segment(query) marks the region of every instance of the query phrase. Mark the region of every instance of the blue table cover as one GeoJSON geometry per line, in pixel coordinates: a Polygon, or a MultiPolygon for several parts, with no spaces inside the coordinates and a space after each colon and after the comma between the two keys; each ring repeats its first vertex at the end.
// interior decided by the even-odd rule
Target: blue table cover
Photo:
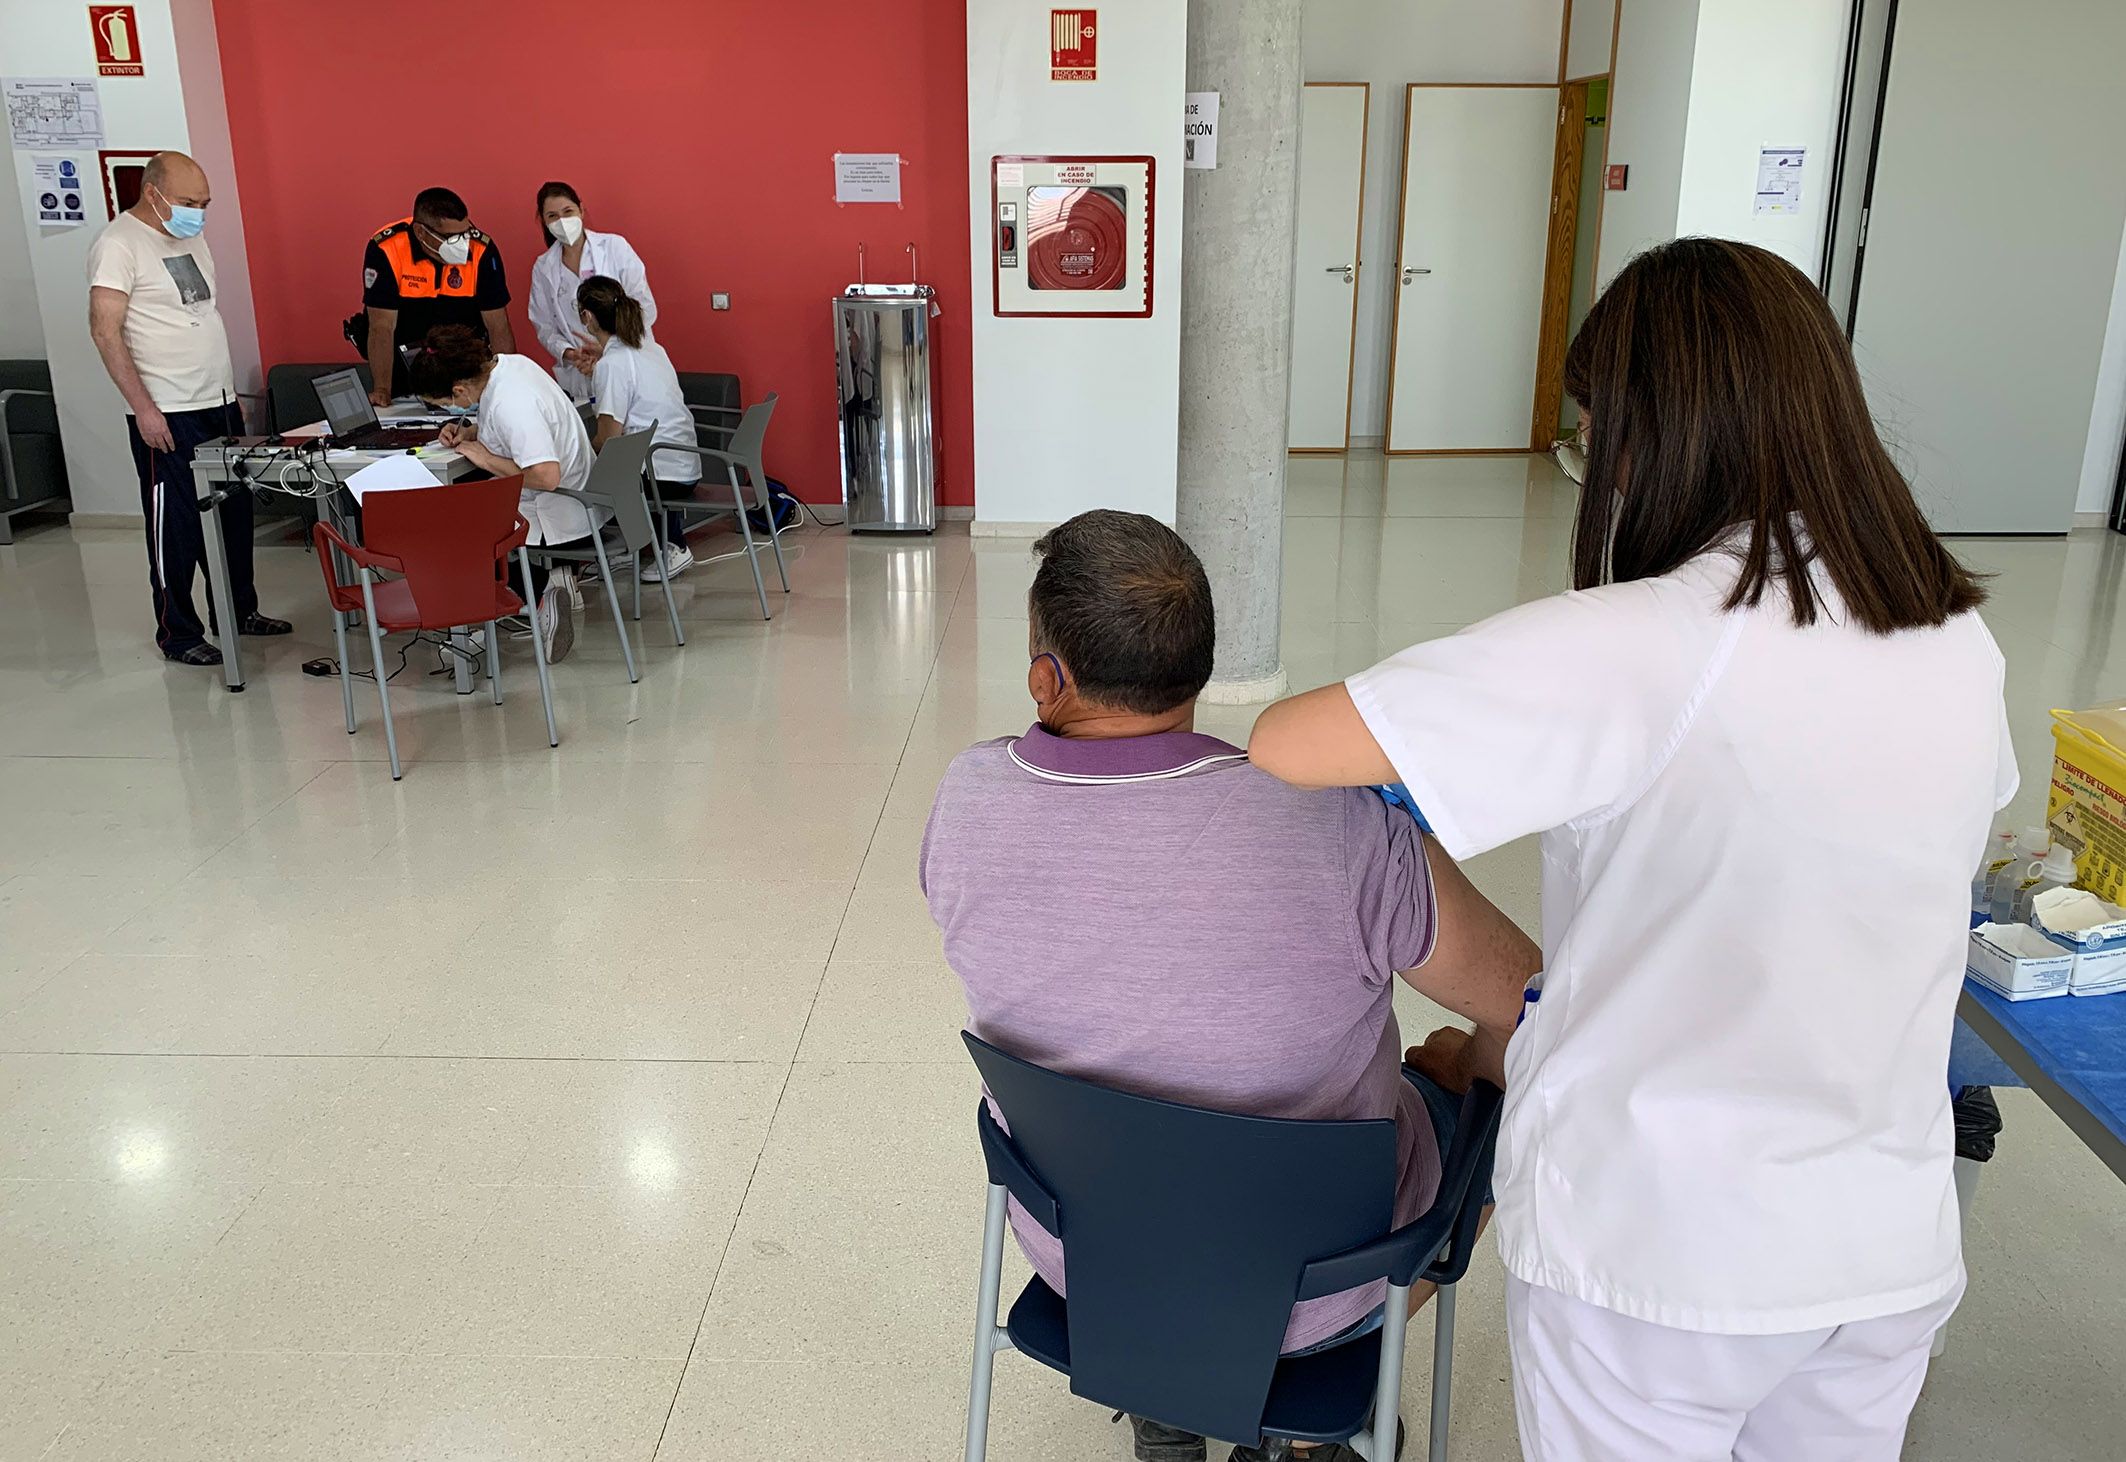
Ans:
{"type": "Polygon", "coordinates": [[[2022,1046],[2037,1066],[2114,1137],[2126,1143],[2126,994],[2083,998],[2073,996],[2012,1002],[1968,980],[1965,989],[2022,1046]]]}

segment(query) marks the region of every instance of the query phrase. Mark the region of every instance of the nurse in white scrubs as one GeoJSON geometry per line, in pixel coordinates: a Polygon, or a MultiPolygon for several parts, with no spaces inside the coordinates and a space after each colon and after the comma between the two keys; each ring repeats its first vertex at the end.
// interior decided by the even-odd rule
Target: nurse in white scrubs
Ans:
{"type": "Polygon", "coordinates": [[[597,343],[578,331],[575,294],[583,280],[596,276],[612,277],[641,306],[646,326],[654,323],[657,311],[642,261],[627,239],[618,234],[592,231],[586,227],[580,197],[569,183],[551,180],[540,188],[536,207],[550,246],[534,260],[529,314],[536,336],[553,361],[553,376],[573,400],[587,400],[592,390],[590,376],[597,359],[597,343]]]}
{"type": "Polygon", "coordinates": [[[1451,1084],[1503,1068],[1508,1096],[1495,1177],[1518,1420],[1526,1457],[1544,1462],[1894,1462],[1925,1372],[1930,1339],[1963,1293],[1947,1060],[1965,946],[1969,874],[2017,780],[2003,706],[2003,658],[1976,612],[1985,591],[1932,533],[1874,429],[1846,341],[1816,287],[1776,255],[1740,243],[1690,238],[1639,255],[1598,301],[1570,349],[1565,384],[1585,415],[1588,465],[1572,543],[1575,591],[1524,606],[1265,711],[1249,748],[1256,765],[1303,786],[1404,782],[1447,853],[1462,859],[1539,834],[1546,965],[1519,1024],[1437,1034],[1415,1055],[1451,1084]]]}
{"type": "MultiPolygon", "coordinates": [[[[702,475],[701,458],[692,449],[699,444],[692,412],[684,399],[676,371],[664,349],[648,336],[644,309],[613,279],[596,275],[580,284],[576,298],[580,328],[598,352],[591,376],[596,417],[591,443],[598,448],[620,434],[655,428],[653,441],[690,449],[653,451],[650,464],[660,487],[689,498],[702,475]]],[[[666,511],[662,556],[641,566],[642,578],[651,582],[678,575],[695,562],[684,536],[685,518],[678,511],[666,511]]]]}

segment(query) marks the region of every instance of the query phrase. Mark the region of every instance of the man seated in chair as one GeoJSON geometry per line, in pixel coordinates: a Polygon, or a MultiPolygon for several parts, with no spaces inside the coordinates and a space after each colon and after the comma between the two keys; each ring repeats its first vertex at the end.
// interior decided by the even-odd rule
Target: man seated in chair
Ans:
{"type": "MultiPolygon", "coordinates": [[[[1252,767],[1240,749],[1193,729],[1195,704],[1213,669],[1214,611],[1205,569],[1178,534],[1147,516],[1098,510],[1066,522],[1034,545],[1040,564],[1030,595],[1030,689],[1039,720],[1022,735],[979,744],[957,757],[941,783],[924,840],[920,877],[949,962],[964,983],[974,1034],[1043,1067],[1137,1094],[1235,1113],[1305,1119],[1396,1119],[1400,1169],[1394,1222],[1411,1222],[1431,1205],[1459,1107],[1458,1095],[1477,1076],[1503,1085],[1503,1050],[1541,956],[1532,942],[1477,891],[1408,814],[1369,790],[1299,791],[1252,767]],[[1438,1003],[1476,1022],[1476,1034],[1444,1029],[1409,1055],[1422,1074],[1406,1079],[1392,996],[1397,973],[1438,1003]]],[[[1329,1348],[1379,1327],[1383,1284],[1296,1304],[1283,1344],[1287,1354],[1329,1348]]],[[[1134,1417],[1136,1457],[1146,1462],[1199,1462],[1205,1439],[1134,1417]]],[[[1030,1263],[1059,1294],[1065,1290],[1064,1248],[1013,1204],[1012,1227],[1030,1263]]],[[[1357,1456],[1334,1443],[1312,1449],[1313,1462],[1357,1456]]],[[[1305,1192],[1278,1192],[1262,1202],[1305,1203],[1305,1192]]]]}

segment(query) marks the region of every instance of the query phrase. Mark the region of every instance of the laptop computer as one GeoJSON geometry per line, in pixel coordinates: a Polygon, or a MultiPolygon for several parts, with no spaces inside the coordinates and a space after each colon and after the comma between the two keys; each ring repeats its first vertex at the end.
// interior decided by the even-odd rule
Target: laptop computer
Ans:
{"type": "Polygon", "coordinates": [[[433,426],[382,426],[357,370],[349,369],[316,377],[313,385],[328,424],[327,437],[332,446],[354,449],[401,449],[434,443],[438,430],[433,426]]]}

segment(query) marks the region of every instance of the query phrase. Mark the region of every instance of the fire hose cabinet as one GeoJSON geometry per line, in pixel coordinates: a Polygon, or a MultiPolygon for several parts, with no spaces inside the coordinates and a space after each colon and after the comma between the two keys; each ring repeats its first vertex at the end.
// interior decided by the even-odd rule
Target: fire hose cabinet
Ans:
{"type": "Polygon", "coordinates": [[[1073,317],[1146,318],[1152,314],[1155,163],[1151,156],[997,156],[992,158],[991,240],[994,314],[1001,317],[1073,317]]]}
{"type": "Polygon", "coordinates": [[[834,303],[840,412],[842,478],[847,527],[853,532],[902,533],[935,531],[936,469],[930,324],[936,292],[928,285],[851,285],[834,303]]]}

